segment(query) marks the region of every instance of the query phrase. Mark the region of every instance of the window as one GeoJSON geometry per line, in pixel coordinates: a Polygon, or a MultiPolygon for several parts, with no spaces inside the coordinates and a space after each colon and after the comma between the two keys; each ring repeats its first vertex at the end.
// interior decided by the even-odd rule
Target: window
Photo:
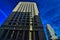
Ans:
{"type": "Polygon", "coordinates": [[[29,20],[26,21],[29,22],[29,20]]]}
{"type": "Polygon", "coordinates": [[[18,26],[19,25],[22,23],[18,22],[18,26]]]}
{"type": "Polygon", "coordinates": [[[23,26],[25,23],[22,23],[23,26]]]}
{"type": "Polygon", "coordinates": [[[26,23],[26,25],[29,25],[29,23],[26,23]]]}
{"type": "Polygon", "coordinates": [[[18,18],[21,19],[22,19],[22,17],[18,18]]]}
{"type": "Polygon", "coordinates": [[[16,20],[16,18],[14,22],[18,21],[16,20]]]}
{"type": "Polygon", "coordinates": [[[29,20],[29,17],[26,18],[29,20]]]}
{"type": "Polygon", "coordinates": [[[35,23],[34,26],[37,26],[37,23],[35,23]]]}
{"type": "Polygon", "coordinates": [[[8,25],[11,25],[11,22],[9,22],[8,25]]]}
{"type": "Polygon", "coordinates": [[[22,22],[25,22],[25,20],[22,20],[22,22]]]}
{"type": "Polygon", "coordinates": [[[16,23],[13,23],[13,25],[16,25],[16,23]]]}
{"type": "Polygon", "coordinates": [[[12,21],[13,21],[13,19],[9,20],[12,21]]]}

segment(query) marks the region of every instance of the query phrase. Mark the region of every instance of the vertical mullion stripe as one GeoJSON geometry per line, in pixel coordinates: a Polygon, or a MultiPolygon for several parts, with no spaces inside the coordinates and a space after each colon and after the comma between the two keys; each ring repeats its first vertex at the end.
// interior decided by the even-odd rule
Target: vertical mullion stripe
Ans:
{"type": "Polygon", "coordinates": [[[29,11],[29,3],[28,5],[28,13],[29,11]]]}
{"type": "Polygon", "coordinates": [[[4,40],[6,40],[7,37],[9,33],[9,29],[5,36],[4,40]]]}
{"type": "Polygon", "coordinates": [[[10,40],[12,40],[13,36],[15,31],[13,31],[11,35],[11,36],[10,40]]]}
{"type": "Polygon", "coordinates": [[[26,4],[24,4],[24,8],[23,12],[27,12],[25,11],[26,9],[26,4]]]}
{"type": "MultiPolygon", "coordinates": [[[[22,12],[24,12],[25,9],[25,4],[24,4],[24,7],[22,12]]],[[[22,15],[22,20],[24,15],[22,15]]],[[[23,14],[24,14],[24,13],[23,14]]]]}
{"type": "Polygon", "coordinates": [[[27,4],[28,6],[28,13],[29,11],[29,4],[27,4]]]}
{"type": "Polygon", "coordinates": [[[39,30],[35,31],[35,36],[36,40],[39,40],[39,35],[38,31],[39,30]]]}
{"type": "Polygon", "coordinates": [[[18,40],[19,31],[18,30],[17,35],[15,40],[18,40]]]}
{"type": "Polygon", "coordinates": [[[33,7],[33,11],[35,16],[35,13],[34,4],[32,5],[33,7]]]}
{"type": "Polygon", "coordinates": [[[32,16],[33,18],[33,12],[32,3],[31,5],[31,10],[32,16]]]}
{"type": "Polygon", "coordinates": [[[19,13],[20,11],[20,10],[22,6],[22,5],[21,3],[18,11],[19,13]]]}
{"type": "Polygon", "coordinates": [[[19,10],[20,13],[22,9],[22,3],[21,6],[19,10]]]}
{"type": "Polygon", "coordinates": [[[30,13],[31,11],[31,3],[30,5],[30,13]]]}
{"type": "Polygon", "coordinates": [[[23,11],[24,5],[22,3],[22,7],[21,12],[23,11]]]}
{"type": "Polygon", "coordinates": [[[2,35],[3,35],[4,29],[2,29],[2,31],[0,35],[0,39],[2,35]]]}
{"type": "Polygon", "coordinates": [[[23,12],[26,12],[26,7],[27,7],[25,3],[25,10],[24,8],[25,11],[23,12]]]}
{"type": "Polygon", "coordinates": [[[24,7],[24,12],[26,12],[26,3],[24,7]]]}
{"type": "Polygon", "coordinates": [[[38,31],[39,39],[40,40],[42,40],[41,36],[41,32],[40,34],[41,31],[38,31]]]}
{"type": "Polygon", "coordinates": [[[35,40],[35,31],[33,31],[33,40],[35,40]]]}
{"type": "Polygon", "coordinates": [[[24,3],[23,6],[21,13],[22,11],[23,13],[23,11],[25,7],[24,3]]]}
{"type": "Polygon", "coordinates": [[[29,31],[29,40],[32,40],[32,33],[33,32],[29,31]]]}
{"type": "Polygon", "coordinates": [[[25,4],[23,4],[23,8],[22,12],[24,12],[25,8],[25,4]]]}
{"type": "Polygon", "coordinates": [[[28,11],[28,3],[27,5],[27,13],[28,11]]]}
{"type": "MultiPolygon", "coordinates": [[[[27,7],[27,11],[28,13],[28,3],[26,7],[27,7]]],[[[26,22],[27,20],[27,13],[26,14],[26,22]]]]}
{"type": "Polygon", "coordinates": [[[23,38],[22,39],[24,40],[25,32],[24,30],[23,32],[23,38]]]}
{"type": "MultiPolygon", "coordinates": [[[[23,12],[23,9],[24,9],[24,4],[22,4],[22,9],[21,9],[21,12],[23,12]]],[[[22,17],[21,18],[23,18],[23,15],[21,15],[22,17]]],[[[21,19],[22,22],[22,19],[21,19]]],[[[21,13],[21,14],[23,14],[21,13]]]]}
{"type": "Polygon", "coordinates": [[[27,3],[26,5],[26,13],[27,11],[27,3]]]}

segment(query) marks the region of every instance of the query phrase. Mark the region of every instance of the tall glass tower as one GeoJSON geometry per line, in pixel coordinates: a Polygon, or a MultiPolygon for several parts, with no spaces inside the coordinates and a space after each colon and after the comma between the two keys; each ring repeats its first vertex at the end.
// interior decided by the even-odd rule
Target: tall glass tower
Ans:
{"type": "Polygon", "coordinates": [[[45,37],[44,31],[42,25],[41,21],[38,14],[39,14],[39,12],[37,6],[35,2],[19,2],[15,8],[13,9],[11,14],[7,19],[7,21],[6,19],[4,23],[3,23],[1,28],[0,29],[0,33],[1,31],[0,36],[0,40],[46,40],[45,37]]]}

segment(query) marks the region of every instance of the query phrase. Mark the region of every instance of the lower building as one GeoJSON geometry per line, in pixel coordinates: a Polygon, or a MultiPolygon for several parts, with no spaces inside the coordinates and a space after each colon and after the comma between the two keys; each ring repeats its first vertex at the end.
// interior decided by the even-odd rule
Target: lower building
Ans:
{"type": "Polygon", "coordinates": [[[60,37],[58,37],[53,29],[50,24],[47,24],[46,27],[46,31],[48,36],[48,40],[60,40],[60,37]]]}

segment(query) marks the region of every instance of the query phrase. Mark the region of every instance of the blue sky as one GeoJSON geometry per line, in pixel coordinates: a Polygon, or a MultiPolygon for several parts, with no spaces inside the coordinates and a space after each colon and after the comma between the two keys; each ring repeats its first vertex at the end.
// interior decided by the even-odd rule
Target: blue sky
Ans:
{"type": "Polygon", "coordinates": [[[39,14],[42,21],[42,23],[45,31],[45,27],[47,23],[51,24],[52,28],[53,28],[57,35],[58,36],[60,36],[60,31],[59,33],[60,29],[59,30],[60,26],[60,0],[0,0],[0,25],[4,24],[3,23],[10,14],[11,12],[17,4],[19,1],[32,1],[36,2],[40,13],[39,14]]]}

